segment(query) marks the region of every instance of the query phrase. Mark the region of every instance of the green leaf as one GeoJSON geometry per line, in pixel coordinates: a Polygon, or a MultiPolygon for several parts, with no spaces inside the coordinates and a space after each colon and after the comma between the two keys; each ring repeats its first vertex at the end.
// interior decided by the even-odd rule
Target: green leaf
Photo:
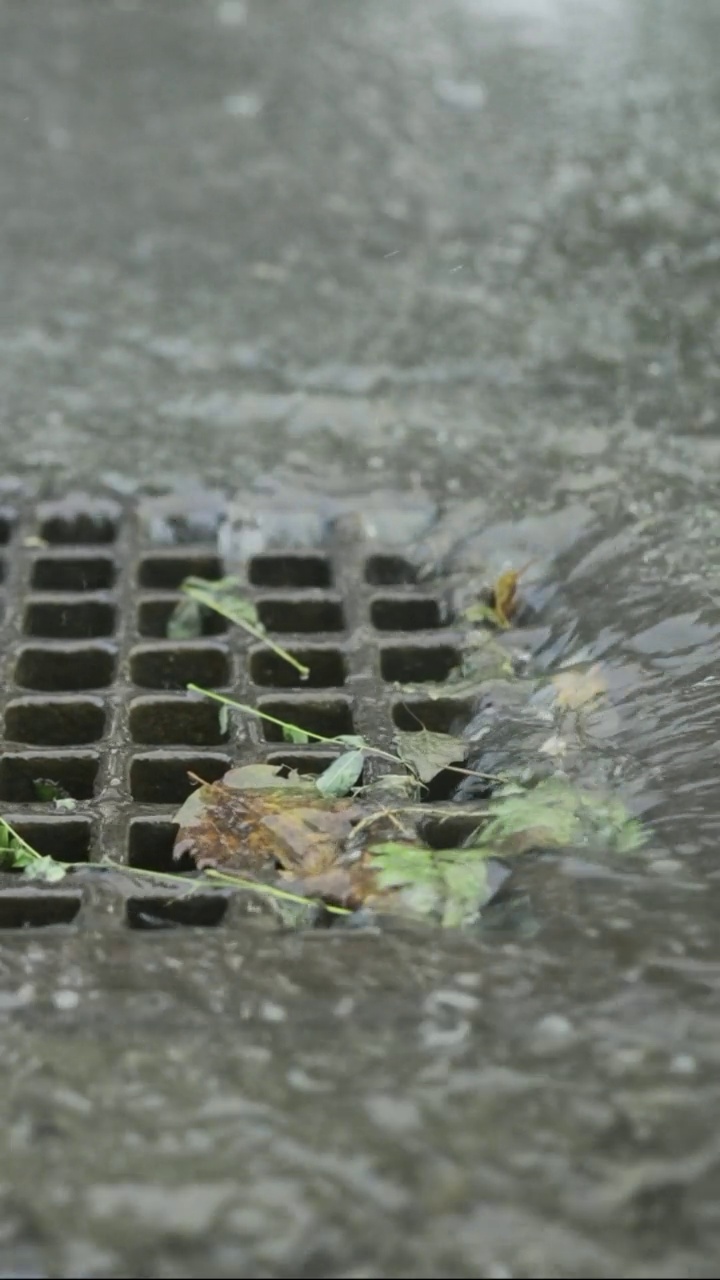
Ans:
{"type": "Polygon", "coordinates": [[[299,672],[303,679],[308,677],[309,669],[293,655],[267,636],[266,630],[259,617],[255,604],[240,594],[240,581],[233,577],[227,577],[220,580],[208,580],[192,576],[185,579],[181,589],[192,599],[202,606],[215,611],[242,628],[255,638],[262,640],[280,657],[299,672]]]}
{"type": "Polygon", "coordinates": [[[504,852],[522,852],[533,847],[563,847],[571,845],[610,849],[616,852],[628,852],[640,847],[647,839],[646,833],[641,823],[631,816],[622,802],[603,794],[580,789],[561,779],[550,778],[542,781],[532,788],[508,786],[495,794],[488,805],[490,819],[477,835],[483,845],[502,846],[504,852]]]}
{"type": "Polygon", "coordinates": [[[19,836],[5,819],[0,818],[0,849],[13,855],[40,856],[19,836]]]}
{"type": "Polygon", "coordinates": [[[31,855],[29,854],[16,844],[4,842],[0,850],[0,869],[5,870],[21,869],[24,866],[31,860],[31,855]]]}
{"type": "Polygon", "coordinates": [[[59,784],[53,780],[49,779],[40,778],[33,780],[33,789],[36,799],[43,802],[64,800],[70,798],[67,791],[59,784]]]}
{"type": "Polygon", "coordinates": [[[358,750],[370,748],[367,742],[366,739],[359,735],[346,734],[336,736],[333,740],[358,750]]]}
{"type": "Polygon", "coordinates": [[[202,634],[203,620],[203,613],[201,605],[195,599],[186,599],[178,602],[168,620],[166,628],[167,639],[178,640],[198,639],[202,634]]]}
{"type": "Polygon", "coordinates": [[[67,867],[49,856],[38,856],[31,859],[24,865],[23,872],[25,878],[33,880],[40,880],[50,883],[54,883],[64,878],[67,872],[67,867]]]}
{"type": "Polygon", "coordinates": [[[241,593],[242,584],[238,578],[230,576],[217,580],[209,580],[198,577],[190,576],[183,581],[182,590],[195,602],[220,613],[229,620],[241,625],[250,625],[257,632],[264,633],[264,627],[260,621],[256,606],[252,601],[245,598],[241,593]]]}
{"type": "Polygon", "coordinates": [[[463,740],[447,734],[430,732],[424,728],[416,732],[396,730],[395,737],[400,758],[416,775],[421,781],[427,783],[450,764],[460,764],[466,758],[467,746],[463,740]]]}
{"type": "Polygon", "coordinates": [[[310,740],[308,734],[303,730],[293,725],[285,725],[282,731],[284,741],[299,745],[306,745],[310,740]]]}
{"type": "Polygon", "coordinates": [[[490,896],[487,864],[487,860],[474,857],[476,850],[463,850],[439,851],[435,856],[441,867],[445,882],[446,898],[442,921],[443,927],[461,927],[476,918],[481,907],[486,904],[490,896]]]}
{"type": "Polygon", "coordinates": [[[364,753],[360,750],[353,750],[345,753],[332,762],[328,768],[316,779],[316,787],[324,798],[339,798],[347,795],[360,777],[364,762],[364,753]]]}
{"type": "Polygon", "coordinates": [[[4,819],[0,818],[0,865],[5,869],[13,869],[22,870],[29,878],[42,879],[50,882],[63,878],[68,870],[65,865],[57,862],[49,856],[42,856],[21,838],[4,819]]]}
{"type": "Polygon", "coordinates": [[[419,916],[439,915],[443,927],[462,927],[472,923],[491,896],[487,868],[488,851],[475,848],[435,850],[407,843],[389,841],[370,846],[369,853],[379,890],[396,895],[390,902],[400,914],[419,916]]]}

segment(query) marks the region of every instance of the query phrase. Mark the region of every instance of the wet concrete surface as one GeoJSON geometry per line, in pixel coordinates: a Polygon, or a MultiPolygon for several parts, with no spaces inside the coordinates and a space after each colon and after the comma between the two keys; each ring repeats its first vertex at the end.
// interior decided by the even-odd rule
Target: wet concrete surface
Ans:
{"type": "Polygon", "coordinates": [[[0,947],[3,1163],[0,1175],[0,1274],[19,1276],[714,1276],[720,1246],[718,1092],[718,659],[720,655],[718,345],[720,162],[720,8],[709,0],[445,0],[153,3],[7,0],[0,4],[2,466],[50,489],[78,480],[112,489],[173,484],[362,494],[382,485],[472,500],[466,518],[511,556],[516,521],[540,519],[516,546],[554,555],[554,614],[541,656],[602,659],[618,699],[621,729],[602,751],[655,833],[651,861],[582,871],[569,862],[527,867],[536,931],[459,936],[401,929],[376,935],[295,936],[252,917],[234,930],[135,934],[100,919],[77,932],[5,936],[0,947]]]}

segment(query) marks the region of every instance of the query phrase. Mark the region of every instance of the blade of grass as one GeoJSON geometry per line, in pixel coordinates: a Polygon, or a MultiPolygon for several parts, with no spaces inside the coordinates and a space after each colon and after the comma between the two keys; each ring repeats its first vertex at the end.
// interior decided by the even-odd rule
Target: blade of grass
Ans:
{"type": "Polygon", "coordinates": [[[255,626],[250,622],[239,617],[232,609],[223,607],[221,603],[215,599],[212,593],[192,584],[183,584],[182,589],[189,597],[205,607],[218,613],[243,629],[254,638],[265,644],[283,660],[296,669],[304,680],[310,675],[310,668],[306,666],[268,636],[263,628],[255,626]]]}
{"type": "MultiPolygon", "coordinates": [[[[188,691],[200,694],[220,703],[230,706],[251,716],[270,722],[289,732],[304,732],[308,738],[321,743],[336,746],[346,746],[346,736],[342,735],[336,738],[328,737],[315,733],[309,730],[301,730],[300,727],[273,716],[249,705],[240,703],[226,696],[189,682],[186,686],[188,691]]],[[[367,744],[361,749],[368,753],[385,758],[399,765],[403,764],[399,757],[367,744]]]]}
{"type": "Polygon", "coordinates": [[[149,869],[132,866],[118,862],[108,857],[103,857],[98,865],[102,867],[108,867],[125,873],[129,875],[136,875],[154,880],[154,881],[180,883],[190,893],[195,892],[202,882],[198,880],[189,881],[187,877],[179,874],[154,871],[149,869]]]}
{"type": "Polygon", "coordinates": [[[224,872],[208,869],[204,873],[208,878],[240,888],[263,893],[285,900],[304,905],[321,905],[332,914],[349,915],[353,913],[350,909],[329,904],[320,898],[309,898],[280,888],[275,886],[244,879],[224,872]]]}
{"type": "Polygon", "coordinates": [[[38,860],[42,858],[42,855],[24,840],[4,818],[0,817],[0,826],[5,834],[11,836],[16,843],[31,857],[38,860]]]}

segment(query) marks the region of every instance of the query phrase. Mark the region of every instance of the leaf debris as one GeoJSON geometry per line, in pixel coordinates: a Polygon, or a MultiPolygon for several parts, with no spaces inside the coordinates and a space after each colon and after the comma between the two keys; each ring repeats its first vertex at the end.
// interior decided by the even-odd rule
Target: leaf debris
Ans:
{"type": "MultiPolygon", "coordinates": [[[[310,669],[267,635],[266,630],[259,617],[255,604],[241,594],[241,581],[231,575],[218,580],[210,580],[195,576],[189,576],[183,581],[181,589],[196,605],[218,613],[243,629],[254,638],[263,642],[283,660],[296,669],[304,680],[310,675],[310,669]]],[[[170,620],[177,619],[175,613],[170,620]]]]}

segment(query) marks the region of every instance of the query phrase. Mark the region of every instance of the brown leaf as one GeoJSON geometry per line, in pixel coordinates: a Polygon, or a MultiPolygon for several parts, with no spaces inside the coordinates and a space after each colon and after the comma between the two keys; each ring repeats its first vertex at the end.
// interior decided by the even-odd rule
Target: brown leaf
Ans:
{"type": "Polygon", "coordinates": [[[198,867],[222,867],[260,876],[274,873],[278,867],[294,873],[314,873],[332,864],[360,815],[359,807],[350,799],[325,800],[313,785],[278,778],[275,787],[243,788],[237,786],[237,769],[228,774],[235,785],[228,786],[224,780],[202,786],[189,797],[176,816],[179,828],[173,852],[175,858],[189,853],[198,867]]]}

